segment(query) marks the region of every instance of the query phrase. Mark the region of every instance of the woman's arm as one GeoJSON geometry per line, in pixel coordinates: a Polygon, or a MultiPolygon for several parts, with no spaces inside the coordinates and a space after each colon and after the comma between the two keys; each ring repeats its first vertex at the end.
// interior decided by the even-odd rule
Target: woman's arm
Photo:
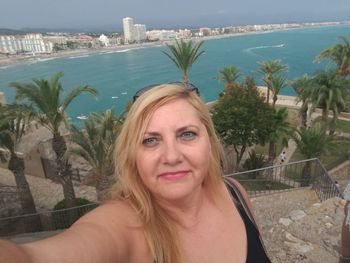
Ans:
{"type": "Polygon", "coordinates": [[[80,219],[69,229],[55,236],[42,240],[30,243],[19,245],[6,241],[0,241],[0,263],[16,262],[55,263],[71,263],[82,262],[86,263],[93,262],[95,263],[100,262],[127,262],[128,239],[124,217],[122,211],[118,211],[118,205],[107,204],[97,208],[80,219]]]}
{"type": "Polygon", "coordinates": [[[22,246],[15,244],[15,243],[3,240],[0,240],[0,262],[3,263],[14,263],[21,262],[26,263],[33,262],[30,258],[28,254],[26,252],[22,247],[22,246]]]}

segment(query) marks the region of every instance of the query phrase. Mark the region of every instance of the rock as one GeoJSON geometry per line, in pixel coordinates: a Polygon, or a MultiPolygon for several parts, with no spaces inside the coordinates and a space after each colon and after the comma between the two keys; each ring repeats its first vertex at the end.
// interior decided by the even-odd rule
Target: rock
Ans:
{"type": "Polygon", "coordinates": [[[288,241],[283,242],[289,247],[289,248],[295,250],[295,252],[300,253],[305,253],[312,250],[313,248],[312,244],[302,241],[304,240],[299,239],[291,234],[287,232],[285,236],[288,241]]]}
{"type": "Polygon", "coordinates": [[[289,226],[293,221],[291,219],[285,218],[280,218],[279,221],[279,223],[285,226],[289,226]]]}
{"type": "Polygon", "coordinates": [[[328,221],[325,225],[327,228],[331,228],[333,225],[330,223],[328,221]]]}
{"type": "Polygon", "coordinates": [[[298,220],[299,220],[306,216],[306,213],[304,211],[300,210],[295,210],[290,213],[290,218],[295,221],[298,220]]]}
{"type": "Polygon", "coordinates": [[[295,253],[299,253],[304,254],[312,250],[313,248],[311,244],[294,243],[292,242],[285,241],[284,244],[288,247],[295,253]]]}

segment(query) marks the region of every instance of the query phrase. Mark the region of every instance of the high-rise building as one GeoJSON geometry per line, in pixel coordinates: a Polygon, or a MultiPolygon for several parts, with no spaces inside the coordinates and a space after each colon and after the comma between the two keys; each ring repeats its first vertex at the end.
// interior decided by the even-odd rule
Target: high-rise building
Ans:
{"type": "Polygon", "coordinates": [[[134,27],[134,39],[136,42],[140,42],[146,40],[147,36],[146,33],[146,26],[143,24],[135,24],[134,27]]]}
{"type": "Polygon", "coordinates": [[[123,26],[124,36],[124,40],[126,44],[131,43],[133,43],[135,41],[134,36],[134,26],[133,19],[129,17],[127,17],[123,19],[123,26]]]}

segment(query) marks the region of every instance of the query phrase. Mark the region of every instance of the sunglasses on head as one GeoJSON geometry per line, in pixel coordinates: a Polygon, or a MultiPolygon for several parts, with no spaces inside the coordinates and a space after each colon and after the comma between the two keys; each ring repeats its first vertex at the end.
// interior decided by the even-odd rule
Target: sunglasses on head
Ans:
{"type": "MultiPolygon", "coordinates": [[[[177,82],[173,82],[167,83],[165,84],[172,84],[187,88],[191,91],[197,92],[196,93],[199,97],[200,95],[198,88],[194,85],[190,83],[186,83],[178,81],[177,82]]],[[[153,85],[149,85],[137,91],[133,97],[133,101],[134,103],[137,99],[139,97],[144,93],[149,90],[162,84],[151,84],[153,85]]]]}

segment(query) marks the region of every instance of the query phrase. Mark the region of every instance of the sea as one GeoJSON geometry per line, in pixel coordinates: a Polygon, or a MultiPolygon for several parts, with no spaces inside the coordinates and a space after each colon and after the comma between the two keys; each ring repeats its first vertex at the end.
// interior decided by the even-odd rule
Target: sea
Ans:
{"type": "MultiPolygon", "coordinates": [[[[95,88],[99,92],[98,99],[86,94],[77,98],[67,110],[73,124],[80,126],[84,118],[93,112],[101,112],[109,108],[114,108],[117,114],[122,112],[126,105],[132,98],[136,91],[147,85],[170,82],[181,80],[181,73],[162,51],[169,51],[165,45],[121,50],[105,53],[92,53],[87,55],[35,61],[0,68],[0,91],[5,92],[7,101],[12,102],[14,98],[14,91],[8,84],[13,81],[24,83],[30,83],[33,79],[47,78],[60,71],[64,73],[61,82],[66,92],[76,85],[88,85],[95,88]]],[[[286,74],[288,80],[293,80],[305,74],[311,75],[317,70],[333,66],[328,62],[315,63],[314,59],[321,51],[333,44],[340,43],[338,36],[344,36],[350,39],[350,25],[338,25],[318,27],[293,29],[227,37],[205,40],[202,48],[205,52],[192,67],[189,74],[190,82],[198,87],[205,102],[213,101],[223,89],[223,83],[214,79],[222,68],[233,65],[239,68],[242,74],[242,78],[247,75],[253,75],[259,85],[262,85],[261,75],[258,71],[260,62],[277,59],[288,65],[289,70],[286,74]]],[[[296,96],[295,91],[288,85],[280,94],[285,95],[296,96]]]]}

